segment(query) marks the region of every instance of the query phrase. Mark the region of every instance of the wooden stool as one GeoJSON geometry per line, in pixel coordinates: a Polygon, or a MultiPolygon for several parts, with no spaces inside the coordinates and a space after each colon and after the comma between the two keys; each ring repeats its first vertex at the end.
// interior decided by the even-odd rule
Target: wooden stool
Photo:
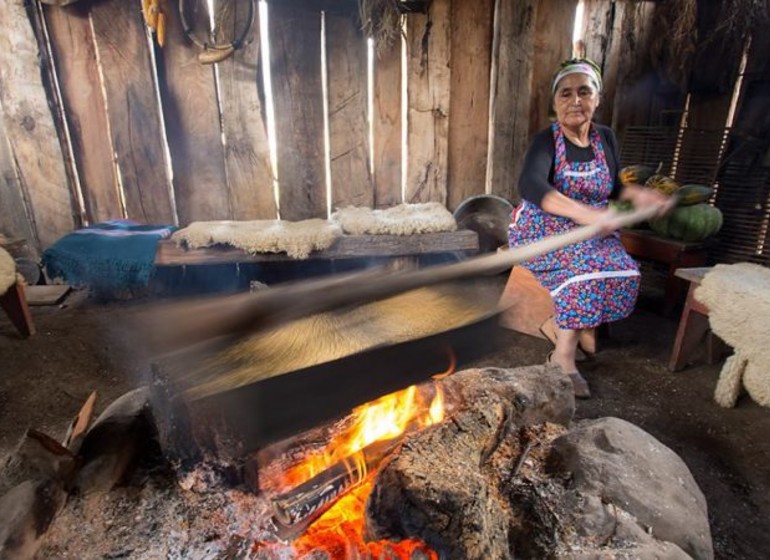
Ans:
{"type": "Polygon", "coordinates": [[[25,298],[23,283],[17,282],[8,289],[4,294],[0,295],[0,305],[4,310],[13,324],[24,337],[28,337],[35,333],[35,330],[30,311],[25,298]]]}
{"type": "MultiPolygon", "coordinates": [[[[556,327],[553,320],[553,301],[548,291],[541,285],[530,271],[521,266],[513,266],[500,300],[500,305],[504,310],[501,316],[501,326],[515,331],[549,340],[555,344],[556,338],[556,327]]],[[[586,332],[580,343],[583,349],[592,354],[597,352],[596,329],[586,332]]]]}
{"type": "Polygon", "coordinates": [[[668,367],[670,371],[682,370],[693,351],[700,341],[706,334],[708,348],[706,361],[710,364],[717,363],[727,346],[710,331],[708,316],[709,312],[707,307],[695,299],[694,292],[707,272],[711,271],[711,267],[678,268],[674,275],[690,283],[685,304],[680,320],[668,367]]]}

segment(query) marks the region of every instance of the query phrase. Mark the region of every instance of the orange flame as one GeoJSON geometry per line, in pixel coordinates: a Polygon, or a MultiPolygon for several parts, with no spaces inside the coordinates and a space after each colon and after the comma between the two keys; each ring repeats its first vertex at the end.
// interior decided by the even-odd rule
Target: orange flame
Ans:
{"type": "MultiPolygon", "coordinates": [[[[385,396],[354,409],[350,427],[336,435],[322,453],[309,457],[305,461],[286,472],[283,482],[292,487],[302,483],[335,464],[346,459],[348,464],[361,466],[360,472],[366,473],[362,449],[377,441],[392,439],[402,435],[405,431],[422,428],[441,422],[444,417],[444,400],[440,385],[434,383],[435,393],[430,403],[416,385],[385,396]]],[[[395,543],[385,541],[365,542],[363,538],[365,513],[365,504],[373,486],[373,482],[370,478],[338,500],[333,507],[311,525],[305,534],[293,543],[295,551],[301,555],[314,550],[324,550],[333,558],[368,557],[394,559],[408,559],[418,550],[431,559],[437,559],[438,555],[418,540],[411,539],[395,543]]]]}

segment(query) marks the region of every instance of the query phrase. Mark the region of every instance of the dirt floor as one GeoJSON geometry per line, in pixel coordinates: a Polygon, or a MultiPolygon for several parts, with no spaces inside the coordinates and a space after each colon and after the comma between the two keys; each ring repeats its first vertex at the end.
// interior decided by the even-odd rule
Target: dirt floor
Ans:
{"type": "MultiPolygon", "coordinates": [[[[707,498],[716,558],[725,559],[767,559],[770,555],[770,412],[744,396],[734,409],[722,409],[711,398],[721,365],[705,365],[704,351],[694,357],[693,364],[680,373],[670,373],[665,367],[676,330],[676,319],[663,317],[657,313],[657,299],[641,299],[637,311],[628,319],[614,325],[596,357],[580,367],[592,387],[593,398],[578,402],[576,418],[616,416],[637,424],[677,452],[687,464],[707,498]]],[[[5,316],[0,314],[0,459],[10,452],[26,429],[31,426],[61,440],[71,420],[92,390],[98,391],[97,413],[121,394],[144,383],[147,372],[137,334],[129,329],[124,319],[135,311],[135,303],[98,303],[82,292],[73,292],[61,305],[31,309],[38,333],[28,339],[22,339],[5,316]]],[[[500,351],[473,365],[512,367],[543,362],[550,345],[545,341],[505,330],[500,351]]],[[[504,278],[495,278],[487,288],[501,291],[504,278]]]]}

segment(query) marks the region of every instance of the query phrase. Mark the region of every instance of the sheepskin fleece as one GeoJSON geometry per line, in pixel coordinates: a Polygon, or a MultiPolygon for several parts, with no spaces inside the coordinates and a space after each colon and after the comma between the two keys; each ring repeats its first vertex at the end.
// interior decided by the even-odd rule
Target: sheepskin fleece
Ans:
{"type": "MultiPolygon", "coordinates": [[[[709,308],[709,320],[713,332],[734,348],[737,356],[748,362],[743,373],[743,383],[752,398],[761,405],[770,406],[770,326],[770,269],[751,263],[740,263],[731,265],[716,265],[712,271],[708,272],[695,292],[695,298],[709,308]]],[[[726,376],[729,371],[739,371],[737,362],[732,368],[726,368],[723,372],[726,376]]]]}
{"type": "Polygon", "coordinates": [[[17,278],[15,262],[9,253],[0,247],[0,295],[3,295],[10,288],[16,284],[17,278]]]}
{"type": "Polygon", "coordinates": [[[310,219],[302,221],[294,222],[280,220],[222,221],[194,222],[187,227],[175,232],[171,237],[179,244],[194,249],[219,245],[228,245],[252,254],[286,252],[288,256],[298,259],[306,259],[312,251],[318,251],[328,249],[342,233],[338,225],[322,219],[310,219]]]}
{"type": "Polygon", "coordinates": [[[338,222],[345,234],[360,235],[407,235],[438,232],[448,232],[457,230],[457,224],[454,217],[442,204],[435,202],[403,204],[391,208],[373,210],[366,207],[349,207],[337,210],[332,216],[332,220],[338,222]]]}

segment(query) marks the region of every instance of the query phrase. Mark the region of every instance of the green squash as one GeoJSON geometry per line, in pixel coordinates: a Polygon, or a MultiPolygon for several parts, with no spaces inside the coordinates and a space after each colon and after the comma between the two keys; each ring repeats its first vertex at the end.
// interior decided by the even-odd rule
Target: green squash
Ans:
{"type": "Polygon", "coordinates": [[[654,232],[664,237],[687,242],[694,242],[701,241],[717,233],[722,226],[723,218],[721,210],[706,203],[699,203],[688,206],[680,206],[675,208],[665,216],[650,220],[649,225],[654,232]]]}
{"type": "Polygon", "coordinates": [[[689,184],[683,186],[676,191],[675,194],[678,206],[688,206],[706,202],[710,199],[713,193],[713,189],[703,185],[689,184]]]}

